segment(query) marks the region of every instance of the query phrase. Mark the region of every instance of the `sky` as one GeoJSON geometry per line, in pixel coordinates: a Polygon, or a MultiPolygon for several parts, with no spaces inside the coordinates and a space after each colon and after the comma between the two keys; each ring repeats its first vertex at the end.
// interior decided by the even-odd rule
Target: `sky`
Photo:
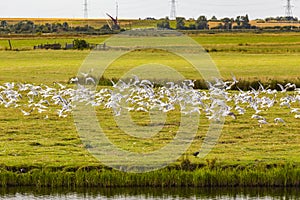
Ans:
{"type": "MultiPolygon", "coordinates": [[[[251,1],[231,0],[177,0],[176,7],[177,16],[188,18],[197,18],[201,15],[204,15],[210,18],[215,15],[217,18],[232,17],[248,14],[251,20],[252,19],[281,16],[285,16],[285,5],[287,4],[287,0],[253,0],[251,1]]],[[[0,18],[12,17],[33,18],[83,18],[84,14],[84,0],[0,0],[0,18]]],[[[119,7],[119,18],[124,19],[134,19],[152,17],[159,19],[170,15],[171,5],[171,0],[153,0],[149,1],[141,0],[117,0],[119,7]]],[[[89,18],[106,18],[105,13],[109,13],[114,16],[116,15],[116,0],[88,0],[88,8],[89,18]]],[[[300,16],[300,0],[290,0],[293,6],[293,13],[296,17],[300,16]]]]}

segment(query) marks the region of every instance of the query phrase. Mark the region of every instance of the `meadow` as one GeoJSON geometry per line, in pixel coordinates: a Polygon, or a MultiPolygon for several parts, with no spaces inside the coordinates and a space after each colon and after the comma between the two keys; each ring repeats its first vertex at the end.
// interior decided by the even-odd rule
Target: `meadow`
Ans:
{"type": "MultiPolygon", "coordinates": [[[[47,119],[40,115],[23,116],[19,109],[0,106],[0,179],[2,186],[30,185],[47,186],[145,186],[260,186],[299,186],[300,146],[300,134],[299,120],[289,113],[289,109],[281,108],[278,104],[263,114],[267,118],[283,117],[287,125],[277,125],[273,123],[260,127],[255,119],[251,119],[251,112],[234,120],[228,118],[225,123],[221,137],[215,147],[209,155],[202,160],[191,155],[200,148],[209,125],[209,121],[205,117],[201,118],[196,138],[184,156],[175,163],[163,170],[143,175],[132,175],[114,171],[106,168],[92,156],[88,152],[82,144],[72,117],[58,118],[54,109],[47,119]],[[25,169],[26,173],[20,173],[20,169],[25,169]]],[[[191,36],[207,50],[219,69],[224,79],[231,79],[232,72],[238,79],[254,81],[259,80],[263,83],[269,80],[299,82],[300,60],[300,34],[291,33],[273,34],[251,34],[209,34],[195,35],[191,36]]],[[[21,49],[17,51],[0,51],[0,83],[11,82],[17,82],[53,85],[54,82],[68,84],[70,78],[76,76],[81,65],[90,51],[60,50],[32,50],[32,45],[54,41],[69,42],[74,38],[63,38],[43,37],[41,38],[11,38],[14,48],[21,49]]],[[[138,141],[119,130],[111,111],[106,109],[97,109],[97,116],[106,133],[116,144],[128,150],[140,152],[144,148],[151,150],[159,148],[172,139],[179,123],[179,112],[175,111],[169,116],[166,127],[154,138],[138,141]]],[[[137,51],[123,57],[111,64],[104,77],[111,78],[117,78],[122,74],[138,64],[142,64],[154,60],[173,67],[190,79],[199,79],[194,69],[189,66],[185,61],[175,59],[172,55],[164,56],[158,51],[141,52],[137,51]]],[[[133,117],[142,125],[146,125],[149,118],[145,113],[134,113],[133,117]]],[[[102,43],[107,37],[85,37],[88,42],[102,43]]],[[[7,39],[0,39],[0,49],[7,47],[7,39]]]]}
{"type": "MultiPolygon", "coordinates": [[[[299,75],[300,33],[265,34],[237,33],[235,34],[209,34],[191,35],[191,37],[206,49],[220,71],[224,79],[230,79],[233,72],[238,78],[246,80],[261,80],[262,82],[273,79],[282,81],[287,80],[297,82],[299,81],[299,75]]],[[[89,51],[51,51],[43,50],[35,51],[31,51],[35,45],[57,42],[63,44],[70,43],[77,38],[84,39],[91,43],[101,43],[110,36],[89,36],[63,36],[55,37],[43,36],[45,37],[27,38],[18,37],[10,39],[15,51],[1,51],[0,57],[1,77],[0,82],[9,81],[30,80],[27,78],[32,78],[32,81],[43,82],[34,77],[41,74],[41,78],[46,77],[42,74],[53,74],[53,77],[47,77],[50,83],[57,81],[67,82],[70,77],[76,75],[78,69],[85,58],[89,53],[89,51]]],[[[153,59],[162,56],[161,52],[151,52],[145,57],[140,56],[145,52],[137,53],[122,57],[122,60],[113,63],[110,71],[106,74],[108,78],[118,78],[119,74],[131,68],[135,63],[130,62],[130,59],[139,60],[139,63],[146,63],[149,59],[153,59]]],[[[185,63],[181,62],[177,63],[163,56],[165,64],[173,66],[190,79],[200,79],[191,69],[186,70],[183,66],[185,63]]],[[[0,40],[0,49],[4,50],[8,48],[8,42],[6,37],[0,40]]]]}

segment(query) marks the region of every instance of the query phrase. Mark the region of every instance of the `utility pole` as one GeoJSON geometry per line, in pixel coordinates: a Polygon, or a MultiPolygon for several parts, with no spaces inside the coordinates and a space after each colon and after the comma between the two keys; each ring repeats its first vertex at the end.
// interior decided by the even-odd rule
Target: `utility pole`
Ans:
{"type": "Polygon", "coordinates": [[[119,5],[117,0],[116,2],[116,19],[118,19],[119,9],[119,5]]]}

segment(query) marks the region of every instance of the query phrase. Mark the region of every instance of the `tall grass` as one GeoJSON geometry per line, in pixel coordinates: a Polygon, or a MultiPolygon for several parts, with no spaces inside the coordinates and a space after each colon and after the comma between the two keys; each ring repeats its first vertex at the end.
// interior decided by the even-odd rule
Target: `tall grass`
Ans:
{"type": "Polygon", "coordinates": [[[49,187],[66,187],[70,188],[87,187],[238,187],[296,187],[300,186],[300,169],[290,164],[270,167],[260,166],[245,168],[229,168],[223,169],[220,167],[215,167],[211,168],[207,167],[198,168],[194,170],[180,170],[171,168],[145,173],[138,174],[121,172],[109,169],[78,169],[74,171],[53,171],[49,169],[34,169],[24,173],[10,171],[2,169],[0,173],[0,183],[1,187],[20,186],[49,187]]]}
{"type": "MultiPolygon", "coordinates": [[[[250,90],[253,88],[257,90],[262,86],[259,85],[263,85],[265,89],[266,88],[274,90],[275,89],[279,91],[280,91],[280,86],[279,88],[278,84],[284,85],[283,86],[290,82],[294,83],[297,87],[298,88],[300,88],[300,79],[298,78],[299,79],[284,80],[280,80],[270,79],[262,80],[240,79],[238,83],[234,86],[233,85],[232,90],[239,90],[237,89],[246,90],[250,90]]],[[[115,83],[119,81],[119,78],[114,78],[110,79],[103,76],[98,80],[98,85],[103,86],[112,86],[112,81],[115,83]]],[[[201,79],[197,79],[199,80],[195,80],[195,84],[194,89],[208,89],[208,86],[205,80],[201,79]]],[[[162,83],[166,83],[170,81],[168,80],[163,80],[165,81],[159,80],[151,80],[152,82],[157,83],[156,86],[161,86],[162,83]]],[[[85,78],[83,77],[79,77],[79,83],[84,84],[85,82],[85,78]]],[[[131,80],[124,80],[125,82],[129,82],[131,80]]],[[[94,77],[95,81],[96,80],[98,79],[94,77]]],[[[180,85],[180,82],[176,83],[180,85]]],[[[225,80],[228,81],[233,81],[231,80],[225,80]]]]}

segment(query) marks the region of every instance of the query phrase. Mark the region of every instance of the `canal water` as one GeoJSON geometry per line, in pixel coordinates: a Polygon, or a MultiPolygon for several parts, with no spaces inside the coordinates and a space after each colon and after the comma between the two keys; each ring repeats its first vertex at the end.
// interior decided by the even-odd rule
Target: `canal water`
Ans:
{"type": "Polygon", "coordinates": [[[145,199],[149,200],[164,199],[206,199],[217,200],[221,199],[230,200],[244,200],[255,200],[259,199],[264,200],[300,199],[300,188],[91,188],[84,188],[72,190],[62,188],[56,189],[42,188],[44,189],[28,188],[0,188],[0,199],[19,200],[46,199],[70,199],[74,200],[87,199],[119,199],[134,200],[145,199]]]}

